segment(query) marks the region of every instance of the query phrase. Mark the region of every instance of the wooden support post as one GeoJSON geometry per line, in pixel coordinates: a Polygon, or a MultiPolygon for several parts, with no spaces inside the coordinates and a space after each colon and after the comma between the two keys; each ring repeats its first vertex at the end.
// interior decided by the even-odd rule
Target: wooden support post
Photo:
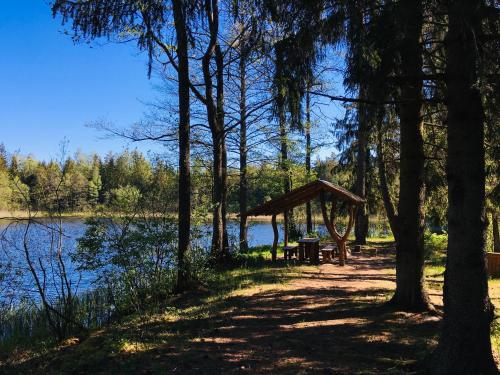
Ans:
{"type": "Polygon", "coordinates": [[[279,234],[276,221],[276,215],[275,213],[272,217],[272,224],[274,235],[272,250],[272,261],[275,262],[277,258],[277,248],[278,244],[279,234]]]}
{"type": "Polygon", "coordinates": [[[347,259],[347,249],[345,245],[345,243],[354,225],[355,221],[356,206],[354,206],[351,202],[348,206],[349,214],[349,221],[347,227],[343,236],[342,237],[344,244],[345,259],[346,257],[347,259]]]}
{"type": "Polygon", "coordinates": [[[324,191],[321,191],[320,196],[321,208],[324,222],[327,229],[330,235],[335,241],[337,244],[339,252],[339,265],[344,267],[345,263],[345,243],[343,242],[341,237],[336,230],[334,223],[334,216],[333,212],[335,206],[332,206],[330,217],[328,215],[324,191]]]}
{"type": "Polygon", "coordinates": [[[288,211],[286,211],[283,213],[284,219],[284,246],[288,246],[289,238],[289,226],[288,215],[288,211]]]}
{"type": "Polygon", "coordinates": [[[345,231],[343,235],[338,233],[335,227],[335,216],[334,212],[335,208],[335,202],[332,196],[332,206],[329,218],[328,212],[326,207],[326,203],[325,196],[323,191],[321,191],[320,196],[323,219],[328,231],[337,244],[339,252],[339,265],[342,266],[344,265],[347,258],[347,253],[346,242],[354,224],[355,218],[355,213],[356,207],[350,202],[348,206],[349,216],[349,221],[345,231]]]}

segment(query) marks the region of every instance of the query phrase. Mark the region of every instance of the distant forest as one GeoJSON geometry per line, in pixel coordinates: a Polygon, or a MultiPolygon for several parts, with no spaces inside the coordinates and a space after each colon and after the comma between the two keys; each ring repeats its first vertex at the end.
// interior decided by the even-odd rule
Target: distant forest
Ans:
{"type": "MultiPolygon", "coordinates": [[[[78,152],[73,157],[67,157],[62,160],[39,161],[32,156],[9,155],[4,146],[0,144],[0,210],[23,210],[29,208],[44,212],[81,213],[104,209],[111,211],[120,211],[133,206],[143,200],[155,201],[161,196],[170,212],[176,213],[178,194],[178,175],[174,167],[159,156],[149,158],[136,150],[108,154],[103,158],[98,155],[88,155],[78,152]]],[[[281,194],[281,171],[276,163],[269,161],[248,167],[249,207],[256,205],[281,194]]],[[[209,211],[211,191],[211,172],[207,161],[200,159],[194,161],[192,172],[193,179],[192,183],[193,205],[199,209],[209,211]]],[[[349,184],[350,175],[345,167],[332,159],[324,161],[317,161],[311,172],[312,177],[338,181],[343,178],[349,184]]],[[[239,176],[236,172],[229,175],[229,187],[228,204],[229,212],[238,213],[238,190],[239,176]]],[[[293,186],[299,186],[305,183],[305,167],[295,162],[292,168],[293,186]]]]}

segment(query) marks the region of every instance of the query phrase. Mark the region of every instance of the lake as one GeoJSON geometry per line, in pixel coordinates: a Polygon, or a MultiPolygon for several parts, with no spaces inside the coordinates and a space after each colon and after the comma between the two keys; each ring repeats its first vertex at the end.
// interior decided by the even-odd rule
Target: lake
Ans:
{"type": "MultiPolygon", "coordinates": [[[[35,282],[26,263],[22,257],[24,253],[23,242],[25,234],[26,224],[22,222],[16,223],[2,222],[0,228],[0,300],[18,301],[26,297],[37,297],[37,292],[35,282]],[[1,277],[1,271],[9,275],[8,277],[1,277]]],[[[84,235],[86,228],[85,219],[73,218],[64,218],[62,224],[62,246],[66,267],[66,272],[70,277],[71,282],[79,292],[92,289],[95,278],[91,272],[80,272],[76,270],[76,265],[72,264],[68,254],[76,248],[77,239],[84,235]]],[[[55,251],[57,245],[53,230],[54,224],[41,218],[39,223],[32,227],[26,239],[36,267],[39,273],[43,274],[38,264],[47,264],[48,274],[56,268],[57,272],[57,264],[50,263],[48,254],[55,251]]],[[[270,245],[273,241],[273,230],[270,222],[249,222],[248,238],[250,246],[270,245]]],[[[235,221],[229,221],[228,226],[230,242],[234,244],[238,242],[239,223],[235,221]]],[[[210,223],[203,228],[207,236],[201,239],[202,246],[208,248],[210,244],[210,223]]],[[[283,226],[279,223],[278,228],[281,241],[283,237],[283,226]]],[[[57,285],[57,280],[47,280],[48,290],[51,284],[57,285]]],[[[321,234],[326,229],[322,224],[316,227],[321,234]]],[[[57,291],[53,290],[49,295],[57,296],[57,291]]]]}
{"type": "MultiPolygon", "coordinates": [[[[23,257],[23,241],[26,224],[20,223],[5,223],[0,223],[0,270],[8,270],[9,277],[0,278],[0,301],[8,299],[14,301],[18,301],[22,298],[37,295],[34,281],[24,260],[15,257],[23,257]]],[[[67,255],[75,249],[78,238],[82,237],[85,233],[86,225],[83,219],[73,218],[65,218],[62,223],[62,247],[67,265],[66,272],[70,277],[71,282],[79,292],[91,290],[96,277],[90,272],[78,272],[67,255]]],[[[57,264],[50,263],[48,254],[55,250],[54,242],[58,240],[54,236],[54,231],[50,230],[51,222],[41,220],[25,238],[33,255],[35,267],[42,264],[48,264],[44,267],[52,271],[57,268],[57,264]]],[[[248,236],[249,246],[271,245],[273,241],[273,232],[271,223],[267,221],[259,222],[253,221],[249,223],[248,236]]],[[[239,225],[238,221],[229,221],[227,225],[231,244],[238,244],[239,225]]],[[[203,228],[207,234],[201,241],[202,246],[208,248],[210,244],[210,223],[203,228]]],[[[323,224],[315,226],[315,230],[322,235],[327,233],[323,224]]],[[[283,241],[283,224],[278,224],[280,240],[283,241]]],[[[300,231],[305,232],[305,224],[299,224],[300,231]]],[[[57,285],[57,280],[52,280],[52,285],[57,285]]],[[[57,296],[55,289],[50,295],[57,296]]],[[[371,226],[370,230],[373,234],[375,227],[371,226]]],[[[51,280],[47,280],[47,285],[51,285],[51,280]]],[[[43,273],[38,269],[38,273],[43,273]]]]}

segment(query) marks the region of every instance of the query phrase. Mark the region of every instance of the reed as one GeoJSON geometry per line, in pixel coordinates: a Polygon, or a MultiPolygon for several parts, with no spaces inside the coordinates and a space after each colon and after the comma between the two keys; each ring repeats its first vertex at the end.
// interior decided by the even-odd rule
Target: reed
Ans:
{"type": "MultiPolygon", "coordinates": [[[[0,313],[0,345],[6,347],[16,344],[35,339],[50,339],[53,335],[47,320],[46,313],[41,305],[26,302],[22,302],[16,306],[4,307],[0,313]]],[[[82,327],[87,330],[97,328],[106,325],[113,319],[116,310],[112,294],[109,290],[103,288],[84,292],[74,297],[72,301],[72,307],[74,324],[69,324],[66,336],[82,334],[82,327]]],[[[62,304],[56,301],[52,306],[62,314],[63,310],[62,304]]],[[[62,318],[57,324],[63,325],[62,318]]]]}

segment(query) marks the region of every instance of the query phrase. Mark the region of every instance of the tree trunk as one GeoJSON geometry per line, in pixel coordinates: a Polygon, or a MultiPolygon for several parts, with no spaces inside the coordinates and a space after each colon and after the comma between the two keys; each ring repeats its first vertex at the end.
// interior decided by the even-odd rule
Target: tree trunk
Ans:
{"type": "Polygon", "coordinates": [[[396,245],[398,242],[398,238],[397,217],[391,196],[390,195],[389,187],[387,179],[386,167],[384,157],[383,142],[382,123],[381,125],[382,118],[378,118],[380,122],[377,125],[377,162],[379,179],[380,187],[382,198],[391,230],[395,239],[396,245]]]}
{"type": "Polygon", "coordinates": [[[240,51],[239,71],[240,77],[240,145],[239,149],[240,155],[240,163],[239,200],[240,220],[239,243],[240,251],[244,252],[248,250],[248,243],[247,236],[248,230],[247,217],[241,214],[247,211],[247,198],[248,192],[247,169],[247,139],[246,118],[247,114],[246,105],[246,52],[242,42],[242,47],[240,51]]]}
{"type": "Polygon", "coordinates": [[[492,213],[493,238],[494,252],[500,252],[500,236],[498,224],[498,215],[496,211],[492,213]]]}
{"type": "MultiPolygon", "coordinates": [[[[356,172],[356,180],[355,189],[358,196],[365,198],[366,194],[367,157],[368,139],[368,127],[366,113],[366,107],[364,103],[359,103],[358,108],[358,118],[357,147],[356,172]]],[[[365,204],[359,206],[356,213],[355,238],[355,244],[360,245],[365,245],[368,232],[368,216],[365,202],[365,204]]],[[[362,84],[359,91],[359,96],[361,100],[365,99],[365,86],[362,84]]]]}
{"type": "Polygon", "coordinates": [[[185,258],[189,251],[190,245],[191,205],[190,150],[190,103],[189,80],[188,43],[185,15],[183,9],[182,1],[178,0],[172,1],[177,41],[178,71],[179,118],[179,166],[178,189],[178,271],[176,288],[178,292],[184,291],[187,287],[189,283],[189,268],[185,258]]]}
{"type": "Polygon", "coordinates": [[[272,261],[275,262],[276,262],[277,258],[277,249],[279,237],[279,234],[276,219],[276,214],[272,215],[272,221],[273,235],[274,233],[273,239],[272,252],[271,250],[272,256],[272,261]]]}
{"type": "Polygon", "coordinates": [[[224,87],[223,72],[224,66],[223,55],[218,42],[219,17],[218,0],[205,1],[205,11],[208,22],[210,35],[210,40],[202,60],[203,75],[205,88],[205,104],[207,111],[207,119],[211,131],[213,148],[213,190],[212,194],[213,214],[212,255],[219,263],[223,263],[228,254],[227,213],[227,153],[225,139],[224,116],[224,87]],[[216,73],[215,71],[216,83],[216,96],[214,100],[211,68],[211,60],[215,55],[216,73]]]}
{"type": "MultiPolygon", "coordinates": [[[[310,96],[310,86],[308,86],[306,94],[306,122],[305,126],[306,144],[305,167],[306,165],[307,182],[311,182],[311,155],[312,151],[311,144],[311,119],[310,96]]],[[[312,212],[311,201],[306,202],[306,229],[307,233],[313,233],[312,212]]]]}
{"type": "MultiPolygon", "coordinates": [[[[291,191],[291,187],[290,174],[288,160],[288,141],[286,125],[285,107],[284,102],[284,98],[280,96],[278,100],[279,120],[280,144],[280,167],[282,172],[283,190],[285,194],[291,191]]],[[[284,231],[285,243],[287,243],[289,238],[290,232],[290,225],[293,224],[293,215],[291,211],[288,210],[283,213],[284,217],[284,231]]]]}
{"type": "Polygon", "coordinates": [[[227,257],[229,254],[229,238],[227,228],[227,214],[228,180],[227,153],[227,148],[225,138],[225,133],[226,132],[222,131],[222,168],[222,180],[221,178],[222,194],[221,198],[222,206],[222,217],[223,239],[223,246],[222,250],[223,254],[223,257],[227,257]]]}
{"type": "Polygon", "coordinates": [[[221,264],[227,256],[227,251],[226,210],[225,202],[227,193],[227,168],[225,164],[226,152],[225,142],[223,136],[213,138],[213,157],[214,161],[213,166],[213,193],[212,197],[213,211],[213,223],[212,246],[212,253],[214,258],[221,264]]]}
{"type": "Polygon", "coordinates": [[[398,20],[403,37],[400,45],[401,61],[401,75],[408,78],[406,82],[401,85],[400,124],[400,187],[398,211],[398,218],[399,238],[397,243],[396,262],[396,292],[392,299],[393,303],[404,310],[419,311],[430,309],[430,301],[424,287],[424,197],[425,193],[424,180],[424,156],[422,130],[422,81],[418,79],[422,72],[422,49],[421,38],[423,11],[421,0],[402,0],[399,5],[398,20]]]}
{"type": "Polygon", "coordinates": [[[498,374],[492,352],[490,337],[490,326],[494,316],[494,307],[489,299],[485,255],[486,220],[485,215],[485,176],[484,117],[480,93],[477,84],[477,76],[478,56],[477,41],[481,39],[481,0],[458,0],[448,3],[449,27],[445,43],[447,60],[446,75],[446,92],[448,112],[448,147],[447,172],[449,208],[448,213],[448,245],[444,287],[444,319],[433,370],[437,374],[498,374]]]}
{"type": "Polygon", "coordinates": [[[218,225],[222,228],[222,246],[218,250],[221,262],[228,257],[229,243],[227,228],[227,196],[228,192],[227,181],[227,149],[225,139],[224,116],[224,85],[223,72],[224,66],[223,55],[219,45],[217,43],[215,50],[217,93],[216,100],[216,108],[217,136],[220,142],[220,147],[216,148],[221,154],[220,174],[217,173],[218,182],[220,189],[219,194],[214,201],[216,203],[220,202],[221,208],[220,212],[221,214],[218,225]]]}

